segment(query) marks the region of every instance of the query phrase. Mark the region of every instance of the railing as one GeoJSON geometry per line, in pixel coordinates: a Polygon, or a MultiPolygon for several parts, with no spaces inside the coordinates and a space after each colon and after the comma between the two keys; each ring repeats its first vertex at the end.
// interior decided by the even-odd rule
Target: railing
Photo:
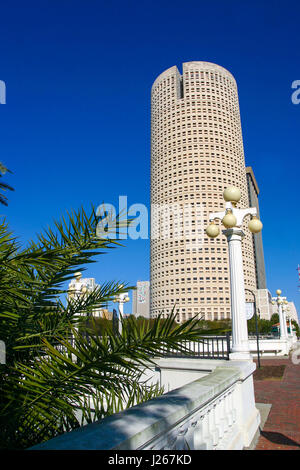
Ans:
{"type": "Polygon", "coordinates": [[[187,353],[169,350],[171,351],[166,354],[166,357],[189,357],[208,359],[216,359],[229,360],[230,348],[230,335],[229,333],[224,336],[201,336],[201,342],[185,342],[184,344],[191,352],[187,353]]]}
{"type": "Polygon", "coordinates": [[[231,386],[205,406],[191,415],[187,417],[170,431],[162,434],[146,444],[140,447],[140,450],[214,450],[230,448],[230,443],[238,433],[236,400],[237,396],[236,384],[231,386]]]}
{"type": "MultiPolygon", "coordinates": [[[[224,336],[200,336],[201,341],[197,342],[189,341],[184,342],[184,345],[189,352],[180,352],[171,349],[168,353],[166,353],[165,357],[182,357],[195,358],[212,359],[216,359],[229,360],[230,348],[230,334],[228,333],[224,336]]],[[[59,351],[63,352],[67,350],[63,345],[59,344],[55,346],[59,351]]],[[[74,347],[74,341],[71,337],[68,341],[74,347]]]]}
{"type": "Polygon", "coordinates": [[[255,407],[252,374],[255,368],[254,364],[250,362],[239,363],[233,366],[226,362],[208,375],[154,399],[71,432],[66,433],[32,448],[38,450],[48,450],[52,449],[63,450],[164,450],[193,450],[242,449],[250,444],[259,425],[260,420],[258,411],[255,407]]]}
{"type": "MultiPolygon", "coordinates": [[[[277,339],[278,339],[279,335],[273,334],[259,334],[258,336],[259,340],[266,339],[270,340],[277,339]]],[[[250,340],[258,338],[255,336],[257,335],[250,334],[248,336],[249,341],[250,340]]]]}

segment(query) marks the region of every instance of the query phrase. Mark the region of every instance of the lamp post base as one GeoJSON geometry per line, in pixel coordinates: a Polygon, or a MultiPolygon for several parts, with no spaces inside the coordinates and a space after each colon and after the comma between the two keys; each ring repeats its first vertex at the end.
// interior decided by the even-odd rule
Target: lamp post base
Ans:
{"type": "Polygon", "coordinates": [[[229,360],[234,360],[245,361],[245,360],[249,361],[253,361],[253,359],[250,353],[251,352],[244,351],[246,352],[238,351],[240,352],[236,351],[238,352],[233,352],[229,354],[229,360]]]}

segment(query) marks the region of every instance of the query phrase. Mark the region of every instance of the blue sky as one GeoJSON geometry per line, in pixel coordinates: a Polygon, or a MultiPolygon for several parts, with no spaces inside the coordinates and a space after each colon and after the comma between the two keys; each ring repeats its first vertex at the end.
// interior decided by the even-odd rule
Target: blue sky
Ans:
{"type": "MultiPolygon", "coordinates": [[[[264,225],[263,236],[268,288],[274,293],[278,287],[300,308],[297,267],[300,262],[299,245],[299,140],[300,106],[292,103],[292,82],[300,78],[299,20],[300,4],[295,1],[243,1],[237,0],[193,1],[164,0],[148,2],[142,0],[106,2],[93,0],[12,1],[1,4],[0,47],[0,79],[6,82],[8,103],[0,106],[0,160],[14,172],[5,179],[16,189],[9,196],[9,208],[1,207],[1,213],[6,215],[11,227],[24,242],[69,209],[105,202],[115,203],[120,195],[128,195],[128,204],[139,203],[149,204],[150,160],[150,92],[153,81],[165,68],[193,60],[205,60],[222,65],[233,73],[238,85],[246,163],[253,167],[260,190],[260,211],[264,225]]],[[[100,281],[119,279],[135,284],[136,280],[149,280],[149,242],[145,240],[126,241],[125,246],[101,257],[86,273],[100,281]]]]}

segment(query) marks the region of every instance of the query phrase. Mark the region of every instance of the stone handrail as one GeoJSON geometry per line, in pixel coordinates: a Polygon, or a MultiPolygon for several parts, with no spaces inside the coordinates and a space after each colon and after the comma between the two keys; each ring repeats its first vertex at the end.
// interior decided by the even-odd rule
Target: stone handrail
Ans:
{"type": "Polygon", "coordinates": [[[259,425],[259,414],[255,407],[254,399],[252,374],[256,367],[252,362],[237,362],[233,365],[227,362],[227,366],[217,367],[208,375],[161,396],[104,419],[64,434],[32,448],[38,450],[62,449],[67,450],[75,449],[100,450],[142,450],[151,449],[155,450],[222,449],[240,449],[249,445],[259,425]]]}

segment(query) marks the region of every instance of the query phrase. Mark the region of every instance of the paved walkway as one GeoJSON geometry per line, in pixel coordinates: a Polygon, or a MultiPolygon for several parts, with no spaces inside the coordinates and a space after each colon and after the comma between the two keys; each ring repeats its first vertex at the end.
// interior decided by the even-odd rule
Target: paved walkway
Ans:
{"type": "Polygon", "coordinates": [[[291,359],[281,359],[276,358],[272,359],[261,359],[261,366],[268,365],[278,365],[285,364],[286,366],[282,380],[254,380],[255,398],[256,403],[267,403],[272,404],[271,410],[260,436],[255,450],[300,450],[300,365],[293,364],[291,359]]]}

